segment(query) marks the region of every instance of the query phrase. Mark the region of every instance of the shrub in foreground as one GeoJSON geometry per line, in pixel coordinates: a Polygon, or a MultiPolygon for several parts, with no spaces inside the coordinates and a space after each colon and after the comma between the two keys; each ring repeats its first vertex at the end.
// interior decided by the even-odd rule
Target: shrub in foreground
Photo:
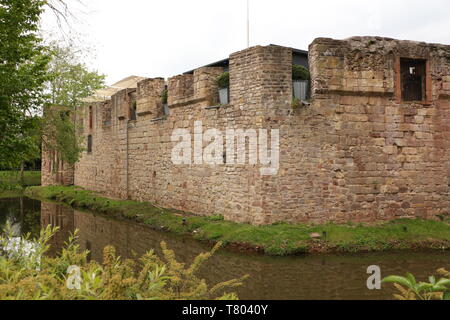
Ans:
{"type": "Polygon", "coordinates": [[[47,257],[45,253],[49,250],[48,242],[58,230],[49,226],[41,231],[40,236],[36,241],[31,241],[29,235],[22,238],[14,238],[7,235],[0,236],[0,299],[41,300],[196,300],[218,299],[231,300],[237,299],[237,294],[228,291],[241,285],[247,276],[218,284],[210,288],[206,281],[198,278],[196,274],[200,266],[220,248],[220,244],[216,245],[210,252],[201,254],[195,258],[192,264],[188,267],[176,260],[174,252],[163,242],[161,246],[163,250],[163,256],[161,260],[152,249],[138,260],[123,260],[117,256],[114,248],[110,246],[104,249],[103,263],[88,260],[88,251],[81,251],[77,242],[77,231],[68,241],[65,247],[56,258],[47,257]]]}
{"type": "Polygon", "coordinates": [[[450,272],[444,269],[440,269],[436,272],[443,277],[438,280],[433,276],[429,276],[429,282],[417,282],[414,276],[409,272],[406,277],[398,276],[389,276],[381,281],[385,283],[393,283],[396,288],[400,293],[393,296],[399,300],[450,300],[450,272]]]}

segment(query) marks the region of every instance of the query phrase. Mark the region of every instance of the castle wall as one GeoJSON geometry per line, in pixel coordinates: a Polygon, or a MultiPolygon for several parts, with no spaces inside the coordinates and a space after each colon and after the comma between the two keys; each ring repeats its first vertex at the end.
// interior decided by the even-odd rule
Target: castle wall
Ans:
{"type": "Polygon", "coordinates": [[[345,40],[317,39],[311,44],[309,53],[312,82],[312,103],[311,107],[296,109],[293,113],[285,112],[275,121],[271,119],[271,123],[280,125],[282,158],[280,174],[274,177],[265,177],[267,182],[262,192],[268,205],[265,210],[271,217],[267,222],[280,220],[294,222],[299,221],[321,223],[330,221],[342,223],[347,221],[370,222],[410,217],[431,218],[441,214],[448,214],[450,184],[449,177],[449,157],[448,146],[450,139],[448,122],[450,114],[449,91],[449,60],[450,46],[438,45],[371,37],[364,37],[345,40]],[[399,73],[401,57],[427,60],[426,97],[422,102],[402,102],[399,73]]]}
{"type": "MultiPolygon", "coordinates": [[[[170,115],[164,116],[160,98],[164,85],[163,79],[149,79],[139,82],[137,89],[120,91],[109,102],[111,118],[110,124],[105,126],[103,119],[105,104],[94,105],[94,127],[88,128],[88,106],[84,113],[84,135],[93,135],[93,153],[84,155],[75,170],[75,184],[113,197],[153,202],[160,206],[175,208],[203,215],[222,214],[228,220],[258,224],[268,224],[280,221],[296,222],[359,221],[371,222],[402,217],[433,217],[447,212],[449,201],[449,156],[448,152],[450,111],[449,98],[450,89],[449,46],[419,43],[381,38],[365,37],[339,41],[325,38],[316,39],[310,46],[310,65],[312,80],[312,104],[306,107],[292,108],[292,49],[274,46],[250,48],[230,55],[230,104],[218,108],[216,79],[222,68],[200,68],[190,74],[172,77],[168,81],[170,115]],[[171,159],[173,147],[172,134],[175,129],[186,129],[191,133],[192,147],[195,148],[194,124],[202,120],[203,131],[214,128],[224,132],[228,129],[280,129],[280,167],[276,175],[261,175],[261,164],[211,165],[200,163],[203,159],[194,156],[192,164],[174,165],[171,159]],[[418,58],[427,60],[425,98],[423,102],[402,102],[400,83],[400,58],[418,58]],[[134,99],[137,105],[138,119],[132,122],[128,111],[134,99]]],[[[222,158],[231,157],[225,147],[222,158]]]]}
{"type": "MultiPolygon", "coordinates": [[[[70,186],[74,184],[74,166],[62,160],[61,155],[56,150],[51,150],[51,146],[54,142],[52,132],[43,137],[42,150],[41,182],[41,185],[47,186],[48,185],[59,185],[70,186]]],[[[44,108],[44,116],[50,118],[55,117],[60,117],[60,112],[66,113],[69,109],[59,106],[54,106],[53,108],[44,108]]]]}
{"type": "MultiPolygon", "coordinates": [[[[312,75],[314,104],[310,109],[300,112],[300,119],[304,119],[306,114],[317,113],[324,120],[316,130],[322,130],[327,134],[318,134],[317,144],[321,147],[316,165],[324,175],[318,180],[322,187],[317,186],[315,192],[321,194],[321,200],[316,199],[314,206],[320,214],[316,217],[318,221],[329,220],[343,222],[347,220],[360,221],[376,221],[404,217],[419,217],[428,218],[447,213],[449,202],[449,157],[448,146],[450,138],[448,122],[450,117],[449,86],[450,46],[438,45],[371,37],[355,38],[343,41],[327,39],[315,39],[310,48],[310,62],[312,75]],[[427,64],[426,81],[426,98],[419,102],[404,102],[401,95],[400,58],[425,59],[427,64]]],[[[290,125],[294,128],[299,125],[290,125]]]]}

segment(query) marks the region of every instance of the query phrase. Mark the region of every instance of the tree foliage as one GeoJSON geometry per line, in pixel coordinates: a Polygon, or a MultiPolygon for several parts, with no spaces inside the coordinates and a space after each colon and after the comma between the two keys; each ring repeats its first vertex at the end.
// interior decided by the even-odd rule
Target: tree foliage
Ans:
{"type": "Polygon", "coordinates": [[[51,93],[51,101],[52,105],[64,106],[69,107],[74,110],[83,103],[83,100],[94,93],[94,91],[104,87],[104,82],[105,76],[95,71],[90,71],[88,67],[82,62],[80,53],[83,49],[77,47],[73,44],[69,43],[64,45],[53,41],[50,45],[52,55],[52,59],[50,63],[50,73],[49,90],[51,93]]]}
{"type": "Polygon", "coordinates": [[[81,57],[79,53],[83,49],[78,48],[72,44],[64,45],[53,41],[50,45],[52,55],[52,59],[50,63],[49,70],[50,79],[48,83],[48,90],[50,93],[50,107],[46,109],[42,127],[42,134],[44,146],[47,150],[56,151],[60,159],[72,165],[77,162],[82,151],[81,145],[83,141],[76,134],[77,128],[74,120],[77,118],[78,108],[84,103],[84,99],[93,94],[95,90],[104,87],[104,76],[95,71],[90,71],[88,67],[81,61],[81,57]]]}
{"type": "MultiPolygon", "coordinates": [[[[46,151],[54,151],[58,155],[59,159],[70,165],[75,164],[78,160],[80,155],[83,150],[81,146],[82,142],[81,137],[77,136],[75,125],[73,119],[73,114],[70,108],[57,106],[51,106],[45,109],[43,120],[41,120],[42,140],[46,151]]],[[[58,170],[58,163],[55,163],[54,170],[58,170]]]]}
{"type": "Polygon", "coordinates": [[[54,42],[47,46],[39,35],[39,21],[45,7],[49,7],[62,20],[70,14],[66,1],[60,0],[45,1],[41,0],[0,0],[0,167],[17,167],[21,163],[39,158],[42,134],[47,149],[56,151],[62,159],[72,164],[77,161],[81,151],[80,143],[75,136],[75,129],[71,117],[67,117],[62,114],[42,120],[39,115],[45,106],[54,105],[69,107],[73,113],[83,99],[103,86],[104,76],[88,70],[87,66],[81,62],[77,53],[78,49],[71,45],[63,46],[54,42]],[[51,121],[54,129],[49,130],[51,121]]]}
{"type": "Polygon", "coordinates": [[[38,35],[39,27],[39,19],[46,1],[32,0],[0,0],[0,165],[7,166],[17,166],[21,161],[36,157],[39,151],[35,133],[38,128],[36,113],[46,100],[45,83],[49,80],[47,70],[51,55],[38,35]]]}

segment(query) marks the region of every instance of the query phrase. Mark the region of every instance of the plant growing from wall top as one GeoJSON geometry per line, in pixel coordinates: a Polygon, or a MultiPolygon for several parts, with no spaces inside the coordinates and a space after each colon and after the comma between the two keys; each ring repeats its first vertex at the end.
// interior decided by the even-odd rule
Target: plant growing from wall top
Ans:
{"type": "Polygon", "coordinates": [[[292,68],[292,78],[294,81],[297,80],[310,80],[310,73],[308,69],[303,66],[294,64],[292,68]]]}
{"type": "Polygon", "coordinates": [[[219,89],[224,89],[229,87],[230,76],[229,72],[224,72],[218,77],[217,82],[219,89]]]}
{"type": "Polygon", "coordinates": [[[229,103],[229,88],[230,76],[229,72],[224,72],[219,76],[217,80],[217,84],[219,89],[219,94],[220,104],[225,105],[229,103]]]}
{"type": "Polygon", "coordinates": [[[294,64],[292,67],[293,90],[294,100],[303,101],[307,100],[309,95],[308,92],[309,88],[310,74],[309,70],[303,66],[294,64]]]}

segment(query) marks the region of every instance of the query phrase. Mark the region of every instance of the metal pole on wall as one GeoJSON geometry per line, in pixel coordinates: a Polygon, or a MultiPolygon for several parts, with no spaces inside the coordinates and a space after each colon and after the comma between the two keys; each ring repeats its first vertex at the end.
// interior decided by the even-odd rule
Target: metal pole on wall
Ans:
{"type": "Polygon", "coordinates": [[[247,48],[250,47],[250,0],[247,0],[247,48]]]}

